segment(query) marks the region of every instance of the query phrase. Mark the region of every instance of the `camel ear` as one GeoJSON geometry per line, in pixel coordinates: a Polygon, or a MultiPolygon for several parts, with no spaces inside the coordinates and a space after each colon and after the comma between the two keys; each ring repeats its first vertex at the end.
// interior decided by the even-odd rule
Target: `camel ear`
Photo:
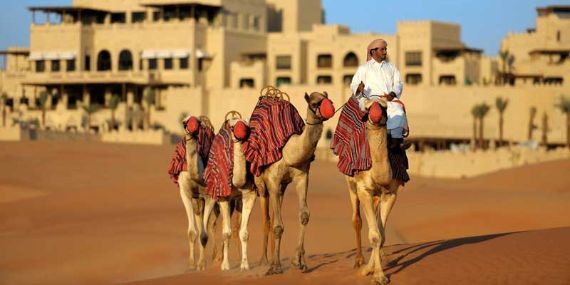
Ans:
{"type": "Polygon", "coordinates": [[[323,91],[324,96],[327,98],[328,98],[328,93],[325,91],[323,91]]]}
{"type": "Polygon", "coordinates": [[[308,94],[306,92],[304,97],[307,103],[311,102],[310,101],[310,98],[308,94]]]}

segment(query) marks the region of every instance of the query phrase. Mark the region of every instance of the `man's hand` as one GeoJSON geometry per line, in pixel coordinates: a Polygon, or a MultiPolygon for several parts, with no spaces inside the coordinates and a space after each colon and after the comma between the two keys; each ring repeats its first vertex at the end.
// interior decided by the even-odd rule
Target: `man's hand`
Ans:
{"type": "Polygon", "coordinates": [[[362,94],[363,91],[365,87],[364,83],[361,81],[357,88],[355,96],[356,95],[362,94]]]}
{"type": "Polygon", "coordinates": [[[390,94],[385,94],[381,97],[383,97],[387,100],[385,101],[392,101],[396,96],[394,92],[390,92],[390,94]]]}

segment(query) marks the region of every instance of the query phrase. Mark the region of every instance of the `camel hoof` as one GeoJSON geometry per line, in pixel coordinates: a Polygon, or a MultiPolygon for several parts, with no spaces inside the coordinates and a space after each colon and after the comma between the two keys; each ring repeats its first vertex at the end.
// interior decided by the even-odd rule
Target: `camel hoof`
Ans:
{"type": "Polygon", "coordinates": [[[291,263],[295,268],[299,269],[303,273],[307,271],[308,269],[307,265],[303,262],[299,262],[298,260],[294,259],[293,259],[291,263]]]}
{"type": "Polygon", "coordinates": [[[272,265],[266,273],[265,275],[269,275],[282,274],[283,272],[281,265],[272,265]]]}
{"type": "Polygon", "coordinates": [[[189,264],[185,271],[188,272],[192,272],[196,270],[197,269],[196,265],[192,263],[193,264],[189,264]]]}
{"type": "Polygon", "coordinates": [[[360,273],[362,276],[367,276],[373,273],[374,271],[374,269],[369,267],[369,266],[365,267],[360,271],[360,273]]]}
{"type": "Polygon", "coordinates": [[[376,278],[372,280],[372,283],[375,285],[386,285],[390,283],[389,277],[383,276],[382,277],[376,278]]]}
{"type": "Polygon", "coordinates": [[[204,271],[205,269],[205,264],[200,264],[202,265],[199,265],[196,267],[196,271],[204,271]]]}
{"type": "Polygon", "coordinates": [[[250,269],[249,266],[248,262],[246,261],[247,262],[242,262],[241,267],[240,265],[241,271],[246,271],[250,269]]]}
{"type": "Polygon", "coordinates": [[[227,264],[222,263],[221,267],[221,271],[226,271],[230,270],[230,267],[229,263],[225,263],[227,264]]]}

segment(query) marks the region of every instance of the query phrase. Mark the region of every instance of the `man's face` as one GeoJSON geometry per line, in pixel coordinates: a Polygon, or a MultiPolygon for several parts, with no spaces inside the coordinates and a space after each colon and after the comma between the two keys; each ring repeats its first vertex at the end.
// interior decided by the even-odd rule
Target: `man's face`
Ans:
{"type": "Polygon", "coordinates": [[[386,60],[387,56],[387,43],[385,42],[383,42],[373,50],[372,51],[372,58],[376,60],[378,62],[382,62],[380,61],[386,60]]]}

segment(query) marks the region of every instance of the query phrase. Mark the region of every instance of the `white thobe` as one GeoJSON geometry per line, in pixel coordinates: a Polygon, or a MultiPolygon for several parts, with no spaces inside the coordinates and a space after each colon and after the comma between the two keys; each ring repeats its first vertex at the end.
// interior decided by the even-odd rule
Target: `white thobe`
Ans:
{"type": "MultiPolygon", "coordinates": [[[[401,97],[403,86],[400,76],[399,70],[392,64],[386,61],[378,63],[376,60],[372,59],[367,62],[359,66],[351,82],[351,88],[354,95],[361,81],[365,86],[363,93],[364,96],[359,99],[360,108],[364,110],[364,100],[376,98],[385,94],[395,93],[397,98],[401,97]]],[[[403,106],[394,102],[387,102],[387,127],[389,130],[399,128],[406,128],[407,122],[403,106]]]]}

